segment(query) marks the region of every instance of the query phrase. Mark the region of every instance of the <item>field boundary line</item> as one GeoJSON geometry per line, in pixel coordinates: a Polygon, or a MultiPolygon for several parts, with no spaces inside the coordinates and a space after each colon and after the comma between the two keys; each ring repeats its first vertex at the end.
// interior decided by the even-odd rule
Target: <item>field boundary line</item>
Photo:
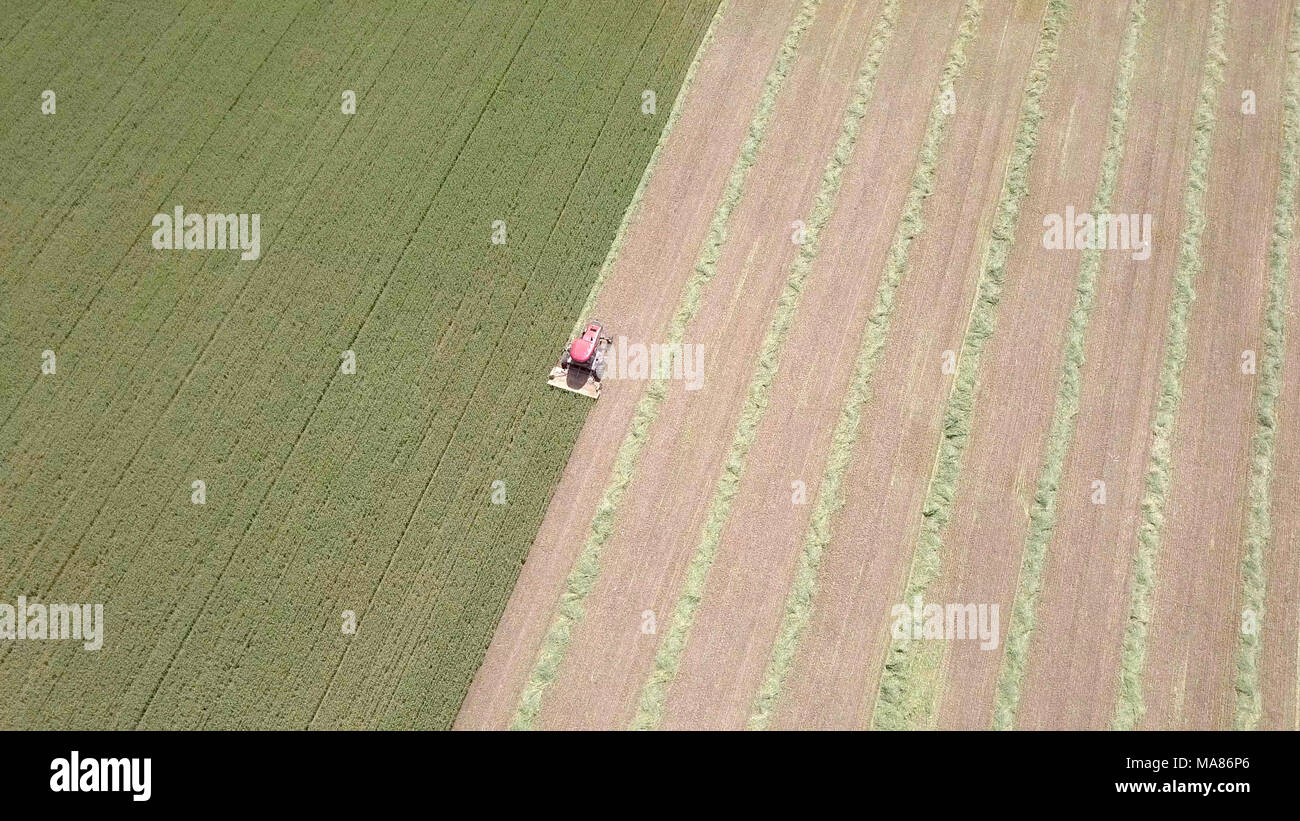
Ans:
{"type": "MultiPolygon", "coordinates": [[[[943,542],[941,534],[950,519],[973,414],[978,371],[985,343],[994,333],[1006,270],[1029,180],[1029,168],[1036,152],[1041,123],[1045,116],[1041,101],[1048,88],[1059,48],[1059,40],[1070,6],[1068,0],[1048,0],[1022,97],[1013,146],[1007,162],[995,216],[980,263],[980,275],[958,358],[957,371],[945,405],[942,428],[931,475],[920,513],[922,521],[902,602],[922,597],[941,572],[943,542]]],[[[939,649],[931,645],[927,654],[916,649],[921,641],[893,639],[888,649],[871,720],[877,729],[902,729],[930,725],[936,691],[935,683],[927,677],[917,677],[921,657],[929,659],[939,649]]]]}
{"type": "MultiPolygon", "coordinates": [[[[545,635],[509,726],[513,729],[532,729],[536,724],[545,690],[553,683],[569,645],[573,629],[585,615],[585,601],[594,586],[600,567],[600,555],[613,530],[614,520],[652,425],[668,391],[664,379],[652,379],[635,409],[630,428],[618,450],[610,482],[606,485],[583,547],[566,580],[555,617],[545,635]]],[[[706,240],[667,331],[668,350],[679,342],[697,311],[704,287],[712,278],[726,238],[732,212],[742,196],[747,178],[766,136],[776,98],[784,86],[807,28],[811,26],[821,0],[804,0],[781,43],[775,61],[766,76],[746,134],[713,215],[706,240]]],[[[661,360],[661,374],[671,370],[672,354],[661,360]]]]}
{"type": "Polygon", "coordinates": [[[1153,439],[1150,451],[1138,533],[1138,545],[1131,562],[1130,603],[1122,646],[1119,695],[1113,729],[1135,729],[1145,711],[1142,688],[1150,610],[1156,582],[1155,575],[1169,485],[1172,481],[1172,439],[1182,392],[1182,369],[1186,358],[1189,316],[1194,297],[1194,282],[1203,266],[1200,244],[1206,223],[1205,199],[1216,119],[1215,107],[1219,90],[1223,82],[1227,60],[1224,48],[1227,24],[1228,0],[1216,0],[1212,11],[1197,105],[1193,118],[1192,153],[1183,201],[1184,219],[1176,271],[1156,407],[1152,423],[1153,439]]]}
{"type": "MultiPolygon", "coordinates": [[[[174,402],[199,366],[213,341],[224,326],[231,312],[227,311],[221,318],[201,347],[193,362],[187,370],[166,404],[142,439],[123,471],[105,496],[105,500],[92,518],[91,522],[83,532],[83,536],[90,532],[113,494],[120,485],[122,480],[134,465],[139,453],[152,435],[157,424],[171,409],[174,402]]],[[[262,261],[279,242],[284,232],[280,231],[268,242],[265,254],[255,262],[231,303],[232,311],[242,297],[248,286],[253,280],[262,261]]],[[[303,192],[290,210],[288,220],[292,220],[293,215],[297,213],[311,187],[319,177],[325,163],[321,162],[304,187],[303,192]]],[[[40,537],[36,546],[29,555],[37,554],[48,535],[57,527],[74,496],[70,496],[61,508],[57,518],[40,537]]],[[[152,345],[158,333],[176,309],[178,302],[159,325],[159,329],[154,331],[145,347],[146,351],[152,345]]],[[[351,122],[350,121],[340,130],[329,151],[335,148],[347,132],[351,122]]],[[[64,561],[51,584],[57,583],[66,564],[75,554],[75,549],[64,561]]],[[[208,260],[203,260],[197,271],[202,272],[208,264],[208,260]]],[[[128,376],[134,376],[139,365],[133,366],[128,376]]],[[[22,568],[18,578],[30,568],[30,563],[22,568]]],[[[113,403],[121,395],[122,389],[114,396],[113,403]]],[[[380,76],[387,65],[387,61],[376,76],[380,76]]],[[[409,25],[402,37],[409,33],[409,25]]],[[[313,125],[321,119],[319,114],[313,125]]],[[[273,334],[278,331],[279,322],[273,334]]],[[[373,88],[373,81],[369,88],[373,88]]]]}
{"type": "Polygon", "coordinates": [[[746,726],[751,730],[767,729],[813,609],[822,555],[831,538],[831,519],[845,502],[841,486],[857,440],[862,407],[870,397],[874,374],[884,351],[897,290],[906,272],[911,244],[924,230],[923,205],[934,191],[934,180],[951,117],[944,109],[944,96],[960,76],[967,62],[966,49],[977,35],[982,15],[982,0],[967,0],[934,96],[906,200],[889,249],[884,270],[851,377],[848,392],[835,427],[826,464],[794,576],[769,660],[746,726]]]}
{"type": "Polygon", "coordinates": [[[716,35],[716,30],[733,0],[721,0],[684,75],[660,136],[650,156],[636,188],[624,212],[604,261],[576,318],[570,334],[571,339],[577,337],[594,308],[604,283],[619,259],[631,222],[639,212],[645,191],[656,169],[663,150],[676,126],[686,99],[693,88],[696,74],[704,56],[711,47],[716,35]]]}
{"type": "Polygon", "coordinates": [[[707,581],[747,465],[747,458],[770,400],[771,389],[779,369],[782,350],[802,297],[805,284],[820,250],[822,230],[829,221],[838,202],[843,172],[852,156],[863,119],[874,96],[875,83],[884,54],[892,41],[901,0],[885,0],[845,109],[838,138],[822,176],[807,223],[806,238],[792,264],[765,337],[721,475],[716,484],[700,540],[688,566],[685,584],[674,608],[669,628],[659,646],[654,667],[643,687],[631,729],[656,729],[662,720],[665,701],[678,670],[688,637],[706,590],[707,581]]]}
{"type": "MultiPolygon", "coordinates": [[[[1242,564],[1242,607],[1256,612],[1258,628],[1262,628],[1265,615],[1267,570],[1265,559],[1272,541],[1271,505],[1276,433],[1278,425],[1277,402],[1281,392],[1290,255],[1296,216],[1296,188],[1300,158],[1300,3],[1292,8],[1283,108],[1281,168],[1269,249],[1269,278],[1263,332],[1264,349],[1259,371],[1261,376],[1256,411],[1256,422],[1248,484],[1248,515],[1242,564]]],[[[1235,729],[1255,730],[1262,711],[1259,677],[1259,629],[1252,634],[1240,632],[1237,661],[1235,729]]]]}
{"type": "MultiPolygon", "coordinates": [[[[1084,249],[1075,290],[1076,298],[1067,327],[1061,377],[1051,425],[1043,447],[1042,465],[1029,522],[996,693],[993,729],[1013,729],[1021,691],[1049,544],[1055,531],[1060,484],[1066,455],[1073,439],[1079,406],[1085,351],[1085,337],[1095,303],[1096,284],[1101,271],[1101,248],[1084,249]]],[[[1125,148],[1132,82],[1137,62],[1137,46],[1146,23],[1145,8],[1147,0],[1133,0],[1114,89],[1098,187],[1093,200],[1092,213],[1109,213],[1125,148]]]]}

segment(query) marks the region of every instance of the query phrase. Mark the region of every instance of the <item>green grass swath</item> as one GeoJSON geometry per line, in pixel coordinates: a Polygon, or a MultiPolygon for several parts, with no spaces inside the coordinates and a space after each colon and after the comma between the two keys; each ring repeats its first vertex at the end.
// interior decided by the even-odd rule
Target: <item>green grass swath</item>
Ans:
{"type": "Polygon", "coordinates": [[[1277,424],[1277,399],[1281,390],[1282,362],[1285,349],[1285,325],[1290,253],[1295,222],[1295,192],[1300,164],[1300,4],[1292,10],[1283,114],[1283,144],[1280,176],[1269,249],[1269,278],[1254,438],[1248,488],[1248,518],[1242,564],[1242,608],[1255,611],[1257,631],[1251,633],[1241,632],[1237,661],[1237,703],[1234,724],[1237,729],[1255,729],[1262,711],[1259,684],[1259,634],[1263,627],[1266,584],[1265,557],[1272,539],[1270,510],[1277,424]]]}

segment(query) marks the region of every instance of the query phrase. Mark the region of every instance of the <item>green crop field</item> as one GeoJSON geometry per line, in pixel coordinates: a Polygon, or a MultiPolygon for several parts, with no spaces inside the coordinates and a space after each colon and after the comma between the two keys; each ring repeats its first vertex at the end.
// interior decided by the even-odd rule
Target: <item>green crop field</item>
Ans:
{"type": "Polygon", "coordinates": [[[589,405],[545,386],[544,375],[584,304],[716,5],[715,0],[458,2],[112,3],[10,0],[0,6],[0,576],[0,601],[103,603],[103,648],[89,652],[76,642],[0,641],[0,728],[448,728],[499,618],[589,405]],[[211,221],[175,245],[154,217],[184,214],[256,214],[256,244],[213,249],[211,221]],[[655,91],[655,113],[643,113],[643,91],[655,91]]]}

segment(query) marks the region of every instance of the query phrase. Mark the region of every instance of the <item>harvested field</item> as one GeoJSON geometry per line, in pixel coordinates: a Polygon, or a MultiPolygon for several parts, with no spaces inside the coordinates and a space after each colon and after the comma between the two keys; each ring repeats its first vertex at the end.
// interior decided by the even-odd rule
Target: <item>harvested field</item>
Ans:
{"type": "Polygon", "coordinates": [[[1274,192],[1278,191],[1280,143],[1278,133],[1286,64],[1258,56],[1287,50],[1289,4],[1261,2],[1229,10],[1225,77],[1215,105],[1218,124],[1239,123],[1215,152],[1207,180],[1205,233],[1202,241],[1203,273],[1197,279],[1182,377],[1182,395],[1171,455],[1175,471],[1168,492],[1167,525],[1156,574],[1157,582],[1147,653],[1143,721],[1149,727],[1231,729],[1237,709],[1237,654],[1245,608],[1262,611],[1262,602],[1246,602],[1241,584],[1227,585],[1222,580],[1241,576],[1248,521],[1248,489],[1258,385],[1262,378],[1265,293],[1269,283],[1268,251],[1274,192]],[[1242,117],[1240,89],[1248,88],[1271,103],[1253,117],[1242,117]],[[1254,368],[1243,368],[1246,350],[1257,360],[1254,368]]]}
{"type": "MultiPolygon", "coordinates": [[[[1076,310],[1076,295],[1088,291],[1088,268],[1099,264],[1101,251],[1043,248],[1040,221],[1022,220],[1009,259],[999,322],[1016,331],[992,336],[975,399],[963,472],[968,478],[957,487],[952,523],[942,535],[945,572],[936,591],[937,601],[998,603],[1001,613],[1012,615],[1026,551],[1023,522],[1033,500],[1063,368],[1062,359],[1042,355],[1042,351],[1063,351],[1068,340],[1083,335],[1090,305],[1076,310]]],[[[1092,14],[1064,34],[1039,140],[1041,149],[1031,166],[1025,213],[1048,214],[1092,202],[1092,212],[1109,211],[1117,158],[1126,127],[1127,77],[1121,70],[1131,66],[1143,23],[1141,3],[1131,10],[1117,3],[1112,14],[1092,14]],[[1103,180],[1103,159],[1110,162],[1111,173],[1103,180]]],[[[940,667],[938,727],[982,730],[992,725],[996,680],[1003,658],[1010,668],[1020,663],[1012,652],[989,652],[973,642],[956,642],[940,667]]]]}
{"type": "Polygon", "coordinates": [[[782,618],[786,591],[814,505],[771,504],[773,499],[789,499],[800,483],[811,501],[823,473],[836,419],[836,399],[843,395],[854,369],[854,340],[861,337],[871,311],[892,227],[866,215],[898,212],[910,187],[909,169],[895,159],[917,144],[933,99],[905,92],[922,76],[937,89],[944,56],[959,23],[958,6],[954,2],[947,17],[904,7],[894,37],[918,44],[906,60],[891,60],[884,65],[858,141],[878,150],[856,150],[845,170],[834,217],[823,230],[822,246],[788,340],[772,394],[710,576],[710,589],[697,617],[666,711],[664,728],[737,728],[745,726],[782,618]],[[825,339],[836,340],[833,353],[822,348],[825,339]]]}
{"type": "Polygon", "coordinates": [[[1095,664],[1117,672],[1128,603],[1128,571],[1136,545],[1141,484],[1151,437],[1148,422],[1153,410],[1164,321],[1168,311],[1190,137],[1190,122],[1205,52],[1181,46],[1190,37],[1201,43],[1206,35],[1208,7],[1185,15],[1168,4],[1149,4],[1146,10],[1148,35],[1143,37],[1134,76],[1132,110],[1149,112],[1129,123],[1112,209],[1120,213],[1152,213],[1152,252],[1148,260],[1133,260],[1131,254],[1105,256],[1098,277],[1095,306],[1085,337],[1075,431],[1062,466],[1037,615],[1024,672],[1017,727],[1107,727],[1114,715],[1119,676],[1088,676],[1095,664]],[[1105,482],[1105,504],[1092,503],[1095,481],[1105,482]],[[1069,549],[1063,545],[1114,545],[1113,550],[1069,549]]]}
{"type": "MultiPolygon", "coordinates": [[[[1294,169],[1292,89],[1300,88],[1300,62],[1287,57],[1299,29],[1292,3],[1239,4],[1141,0],[1115,5],[1038,0],[904,4],[826,0],[764,17],[767,79],[744,96],[696,83],[682,102],[682,123],[698,112],[751,112],[763,138],[740,147],[713,133],[711,169],[746,160],[739,185],[701,184],[681,233],[649,260],[623,247],[595,302],[600,316],[660,317],[631,327],[654,334],[677,305],[692,305],[681,340],[705,343],[705,376],[697,391],[671,379],[612,383],[624,395],[592,413],[457,725],[467,728],[1227,727],[1295,724],[1296,519],[1282,499],[1296,488],[1294,338],[1282,320],[1294,317],[1294,169]],[[698,292],[681,275],[692,260],[708,274],[698,292]],[[652,297],[629,289],[652,278],[668,286],[652,297]],[[1260,629],[1242,634],[1242,610],[1250,606],[1260,629]],[[1244,350],[1256,354],[1255,371],[1241,371],[1244,350]],[[704,236],[709,213],[726,229],[704,236]],[[654,395],[651,416],[633,402],[654,395]]],[[[647,202],[700,163],[675,132],[647,184],[647,202]]],[[[664,232],[664,215],[634,213],[627,236],[664,232]]],[[[702,56],[703,67],[730,42],[719,39],[702,56]]]]}

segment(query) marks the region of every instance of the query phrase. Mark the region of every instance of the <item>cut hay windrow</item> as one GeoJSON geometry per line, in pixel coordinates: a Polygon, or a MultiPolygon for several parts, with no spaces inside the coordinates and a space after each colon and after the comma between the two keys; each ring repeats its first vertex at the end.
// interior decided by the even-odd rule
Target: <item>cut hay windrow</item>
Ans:
{"type": "Polygon", "coordinates": [[[803,294],[805,282],[820,251],[822,233],[836,206],[844,170],[853,154],[862,122],[871,101],[883,55],[893,36],[901,0],[887,0],[875,26],[844,114],[841,131],[822,176],[807,223],[807,234],[791,267],[762,346],[722,473],[717,483],[697,548],[688,565],[685,585],[674,608],[670,625],[659,647],[653,669],[642,690],[632,729],[647,730],[657,728],[662,721],[664,705],[704,595],[708,578],[747,465],[747,459],[767,407],[779,367],[782,349],[803,294]]]}
{"type": "MultiPolygon", "coordinates": [[[[601,553],[613,530],[615,518],[650,430],[667,393],[666,379],[652,379],[636,408],[630,428],[618,450],[612,475],[599,503],[586,540],[560,598],[557,615],[545,635],[510,725],[511,729],[530,729],[535,726],[545,691],[554,680],[571,640],[573,629],[584,617],[586,599],[594,586],[599,571],[601,553]]],[[[666,333],[666,350],[678,349],[686,329],[697,312],[704,287],[714,275],[727,234],[730,218],[744,191],[745,184],[769,128],[775,102],[792,69],[800,45],[817,12],[821,0],[804,0],[779,48],[773,67],[765,78],[755,112],[710,223],[704,246],[666,333]]],[[[672,353],[661,360],[661,374],[671,373],[672,353]]]]}
{"type": "Polygon", "coordinates": [[[1199,248],[1206,223],[1205,198],[1216,119],[1215,106],[1227,62],[1224,46],[1228,7],[1228,0],[1216,0],[1212,12],[1203,71],[1194,118],[1192,152],[1183,204],[1184,226],[1179,239],[1179,250],[1156,408],[1152,425],[1153,435],[1138,532],[1138,545],[1133,558],[1129,613],[1123,638],[1119,698],[1113,727],[1117,729],[1135,729],[1144,712],[1142,689],[1151,601],[1154,592],[1156,564],[1164,522],[1164,512],[1172,476],[1171,446],[1182,389],[1182,369],[1187,355],[1188,321],[1194,294],[1194,283],[1204,263],[1199,248]]]}
{"type": "MultiPolygon", "coordinates": [[[[1075,422],[1079,409],[1085,336],[1093,310],[1102,255],[1100,247],[1083,250],[1076,288],[1076,299],[1069,318],[1064,349],[1062,375],[1038,480],[1010,623],[997,688],[994,717],[994,729],[1012,729],[1016,716],[1048,547],[1055,529],[1060,482],[1066,455],[1075,430],[1075,422]]],[[[1092,213],[1109,213],[1123,154],[1131,97],[1130,87],[1135,70],[1137,46],[1145,23],[1146,0],[1136,0],[1131,8],[1114,89],[1098,186],[1092,205],[1092,213]]]]}
{"type": "MultiPolygon", "coordinates": [[[[1069,8],[1067,0],[1049,0],[1023,96],[1012,149],[982,263],[976,295],[961,348],[954,383],[944,411],[942,432],[934,467],[921,513],[923,519],[903,602],[923,596],[941,571],[942,533],[950,519],[973,412],[978,369],[984,346],[994,332],[1007,264],[1022,203],[1028,189],[1029,167],[1035,153],[1044,114],[1042,102],[1058,52],[1060,36],[1069,8]]],[[[916,648],[921,642],[895,639],[889,648],[872,719],[875,729],[902,729],[928,725],[932,717],[935,688],[931,675],[921,674],[923,654],[916,648]]],[[[939,644],[931,643],[925,658],[932,661],[939,644]]]]}
{"type": "Polygon", "coordinates": [[[634,193],[625,210],[605,259],[571,330],[570,339],[577,338],[594,311],[599,294],[610,272],[619,259],[629,226],[633,218],[639,211],[645,190],[657,166],[664,147],[667,143],[680,117],[682,107],[694,84],[694,80],[703,56],[710,48],[716,35],[717,26],[724,17],[731,0],[721,0],[685,74],[658,141],[653,150],[634,193]]]}
{"type": "MultiPolygon", "coordinates": [[[[1248,487],[1248,517],[1242,561],[1242,608],[1255,611],[1258,629],[1264,627],[1266,580],[1265,556],[1273,539],[1270,509],[1277,426],[1277,402],[1281,387],[1290,253],[1296,216],[1295,195],[1300,159],[1300,4],[1292,10],[1283,112],[1281,168],[1269,249],[1269,277],[1254,437],[1248,487]]],[[[1241,632],[1237,658],[1237,699],[1234,723],[1235,729],[1255,729],[1262,711],[1259,683],[1259,629],[1253,633],[1241,632]]]]}
{"type": "Polygon", "coordinates": [[[770,721],[812,611],[822,557],[831,537],[831,519],[844,503],[841,487],[857,439],[862,407],[870,395],[872,379],[880,359],[888,332],[896,293],[906,271],[911,242],[924,231],[922,206],[933,191],[936,171],[951,118],[944,105],[945,92],[955,84],[967,63],[966,50],[978,31],[982,10],[981,0],[968,0],[939,82],[930,111],[907,198],[886,259],[886,264],[855,364],[845,402],[834,430],[830,451],[769,662],[747,724],[748,729],[766,729],[770,721]]]}

